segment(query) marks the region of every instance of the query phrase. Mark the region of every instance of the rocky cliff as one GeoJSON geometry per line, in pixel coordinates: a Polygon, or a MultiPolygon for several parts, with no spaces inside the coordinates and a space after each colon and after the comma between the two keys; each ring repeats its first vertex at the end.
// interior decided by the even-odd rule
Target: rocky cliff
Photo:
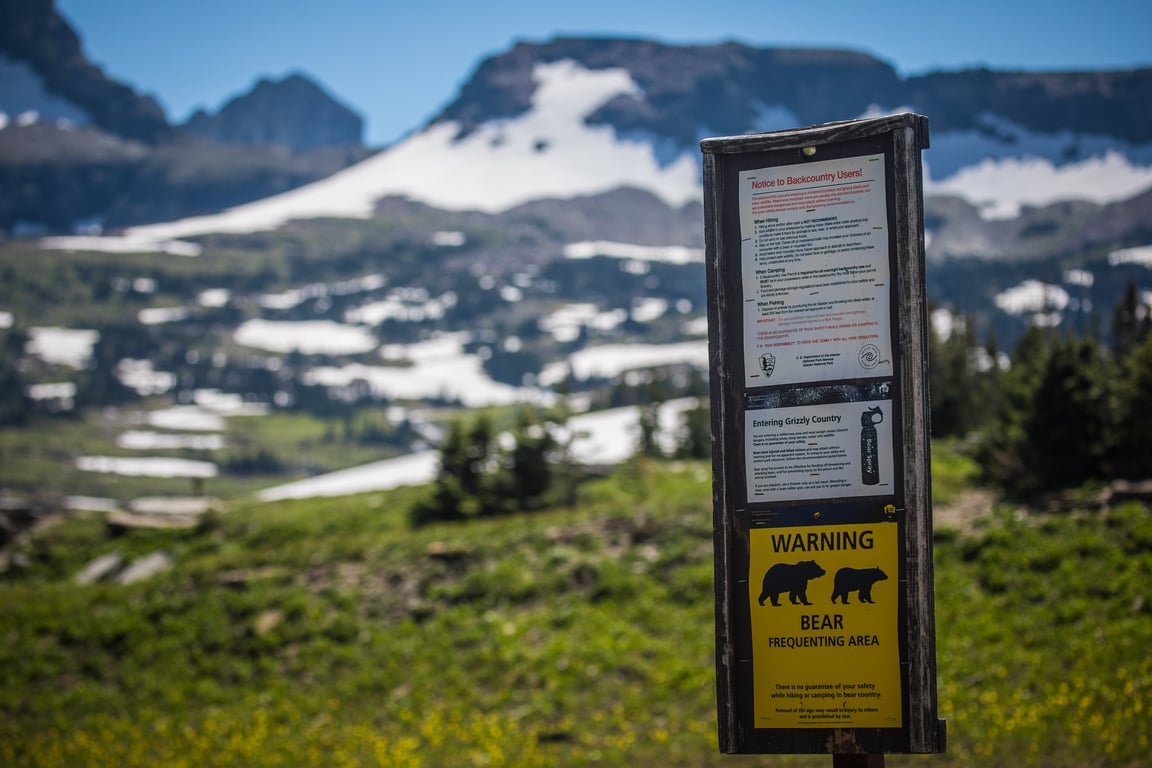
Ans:
{"type": "Polygon", "coordinates": [[[182,127],[189,133],[226,144],[251,145],[277,145],[304,151],[334,147],[357,147],[362,145],[363,120],[356,112],[341,103],[304,75],[295,73],[279,80],[262,79],[248,92],[229,101],[215,115],[200,110],[182,127]]]}
{"type": "Polygon", "coordinates": [[[482,61],[459,95],[433,122],[456,121],[465,132],[490,119],[516,117],[529,109],[535,88],[532,71],[539,64],[571,59],[592,70],[619,68],[628,71],[641,92],[617,98],[589,117],[589,123],[611,125],[623,133],[641,133],[682,146],[692,145],[704,134],[796,127],[791,118],[810,124],[859,116],[871,105],[888,101],[899,92],[900,80],[891,66],[863,53],[841,50],[763,49],[735,43],[701,46],[672,46],[648,40],[560,38],[546,43],[520,43],[508,52],[482,61]],[[780,106],[792,114],[786,117],[780,114],[780,106]]]}
{"type": "Polygon", "coordinates": [[[0,0],[0,51],[12,60],[26,63],[40,76],[49,92],[70,102],[88,114],[94,125],[113,135],[150,144],[161,142],[170,136],[171,130],[163,112],[153,99],[137,94],[132,88],[108,78],[101,69],[87,60],[81,48],[80,39],[66,21],[56,12],[53,0],[0,0]]]}
{"type": "Polygon", "coordinates": [[[171,126],[155,101],[112,79],[86,58],[78,35],[56,11],[53,0],[0,0],[0,190],[0,231],[28,234],[89,230],[208,213],[282,192],[322,178],[372,154],[361,146],[362,119],[301,74],[259,83],[251,92],[235,98],[214,115],[200,114],[187,131],[171,126]]]}
{"type": "Polygon", "coordinates": [[[487,120],[516,117],[529,110],[535,87],[533,72],[538,64],[568,59],[594,70],[618,68],[628,71],[640,90],[635,94],[618,97],[588,118],[588,123],[610,125],[624,133],[641,133],[680,148],[690,147],[703,136],[781,129],[858,117],[871,109],[910,107],[930,117],[934,134],[973,129],[987,132],[988,114],[1040,133],[1089,133],[1137,143],[1152,141],[1152,69],[1098,72],[1032,73],[976,69],[901,78],[891,65],[868,54],[846,50],[757,48],[737,43],[699,46],[671,46],[648,40],[561,38],[543,43],[521,43],[480,63],[457,97],[432,122],[456,121],[466,134],[487,120]]]}

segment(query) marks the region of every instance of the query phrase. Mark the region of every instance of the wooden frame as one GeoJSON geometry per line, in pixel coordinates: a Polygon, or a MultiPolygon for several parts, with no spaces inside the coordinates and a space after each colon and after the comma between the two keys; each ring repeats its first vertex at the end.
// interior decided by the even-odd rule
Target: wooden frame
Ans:
{"type": "Polygon", "coordinates": [[[702,140],[712,413],[718,733],[722,753],[943,753],[946,733],[937,711],[929,458],[921,151],[928,146],[927,119],[917,114],[903,114],[796,130],[702,140]],[[894,570],[869,604],[871,585],[849,584],[869,570],[894,570]],[[814,582],[795,581],[796,562],[805,556],[822,562],[814,582]],[[802,584],[829,587],[837,564],[831,607],[824,591],[807,596],[802,584]],[[884,482],[878,484],[872,452],[879,443],[884,482]],[[869,650],[844,647],[859,640],[880,646],[869,650]],[[860,454],[855,449],[854,419],[860,419],[860,454]],[[755,590],[763,571],[763,589],[756,603],[755,590]],[[808,422],[831,423],[818,432],[808,422]],[[877,569],[847,567],[870,563],[877,569]]]}

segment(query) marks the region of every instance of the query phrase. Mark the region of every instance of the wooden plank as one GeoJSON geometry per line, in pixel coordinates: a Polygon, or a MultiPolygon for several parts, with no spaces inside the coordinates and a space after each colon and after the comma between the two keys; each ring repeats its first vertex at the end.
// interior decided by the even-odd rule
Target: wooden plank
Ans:
{"type": "MultiPolygon", "coordinates": [[[[928,426],[927,357],[920,151],[928,146],[927,120],[919,115],[904,114],[756,135],[703,140],[710,374],[712,396],[713,498],[716,604],[717,725],[720,750],[726,753],[818,753],[872,755],[888,752],[943,752],[945,731],[937,713],[928,426]],[[756,654],[749,627],[751,520],[756,515],[760,526],[780,525],[775,519],[804,519],[804,505],[783,503],[783,513],[748,498],[745,433],[750,397],[764,391],[775,397],[782,388],[749,383],[743,309],[747,287],[741,283],[742,246],[738,187],[739,173],[762,167],[802,168],[806,159],[874,157],[880,152],[892,168],[885,170],[888,205],[892,319],[894,418],[898,423],[899,509],[884,520],[897,522],[902,535],[900,639],[902,727],[804,727],[758,728],[752,713],[755,697],[751,680],[756,654]]],[[[831,498],[820,509],[840,524],[876,518],[875,504],[831,498]]],[[[804,383],[796,388],[808,395],[819,389],[804,383]]]]}

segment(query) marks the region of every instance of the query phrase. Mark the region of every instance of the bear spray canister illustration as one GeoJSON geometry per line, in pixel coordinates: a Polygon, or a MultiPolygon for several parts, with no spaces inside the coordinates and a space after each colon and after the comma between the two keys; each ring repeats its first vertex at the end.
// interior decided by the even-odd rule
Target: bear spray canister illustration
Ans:
{"type": "Polygon", "coordinates": [[[876,485],[880,483],[878,433],[875,426],[883,421],[884,415],[881,407],[877,406],[864,411],[861,416],[861,462],[862,484],[867,485],[876,485]]]}

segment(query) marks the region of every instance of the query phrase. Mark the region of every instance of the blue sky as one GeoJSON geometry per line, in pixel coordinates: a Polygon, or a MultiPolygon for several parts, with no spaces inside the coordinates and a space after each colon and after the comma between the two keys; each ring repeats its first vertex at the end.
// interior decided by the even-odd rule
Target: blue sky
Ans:
{"type": "Polygon", "coordinates": [[[827,0],[802,3],[771,0],[640,0],[583,0],[557,3],[491,0],[487,2],[352,0],[57,0],[57,7],[80,33],[87,55],[112,76],[156,97],[173,121],[183,121],[197,106],[214,110],[258,80],[302,70],[366,118],[366,142],[382,146],[419,127],[449,103],[482,58],[509,49],[517,40],[542,41],[558,35],[617,35],[683,43],[709,43],[734,40],[756,45],[839,47],[865,51],[893,64],[902,75],[983,65],[998,69],[1061,70],[1152,67],[1152,3],[1147,0],[954,0],[945,3],[932,0],[827,0]]]}

